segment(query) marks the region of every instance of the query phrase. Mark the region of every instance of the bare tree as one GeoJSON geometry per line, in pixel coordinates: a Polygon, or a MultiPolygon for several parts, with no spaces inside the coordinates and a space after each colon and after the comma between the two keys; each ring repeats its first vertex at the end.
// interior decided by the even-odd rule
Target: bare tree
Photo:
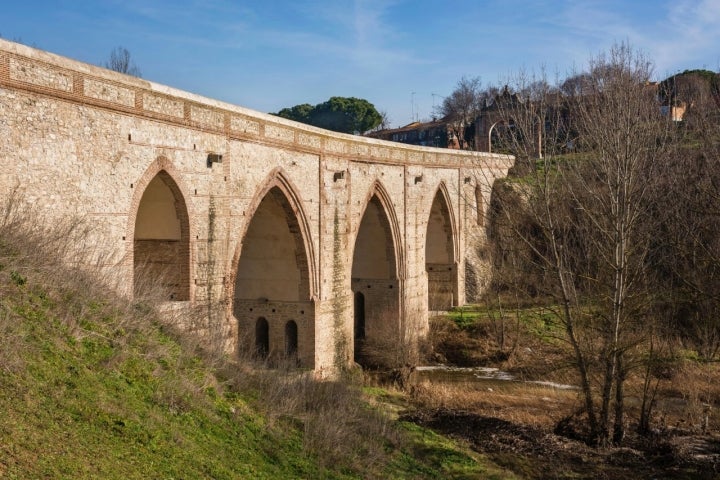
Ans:
{"type": "Polygon", "coordinates": [[[129,51],[125,47],[119,46],[113,49],[110,54],[109,61],[105,62],[104,67],[117,72],[137,77],[142,77],[141,72],[132,59],[129,51]]]}
{"type": "MultiPolygon", "coordinates": [[[[33,48],[40,48],[36,42],[28,43],[24,42],[22,38],[23,37],[17,36],[10,38],[6,39],[16,43],[23,44],[29,46],[33,48]]],[[[4,38],[1,32],[0,35],[0,39],[4,38]]]]}
{"type": "Polygon", "coordinates": [[[388,114],[386,110],[381,110],[377,113],[379,113],[381,118],[380,124],[373,130],[375,131],[379,131],[387,129],[389,129],[391,124],[391,119],[388,114]]]}
{"type": "Polygon", "coordinates": [[[720,75],[705,71],[693,71],[674,76],[662,83],[662,89],[669,93],[665,99],[669,107],[682,106],[684,116],[682,128],[683,135],[681,149],[672,164],[673,172],[667,176],[667,187],[671,199],[662,207],[669,213],[666,244],[673,254],[664,256],[655,264],[666,273],[665,287],[673,298],[671,328],[680,334],[687,347],[695,349],[703,360],[711,361],[720,356],[720,321],[716,313],[720,308],[720,195],[720,112],[720,75]]]}
{"type": "Polygon", "coordinates": [[[570,349],[583,394],[584,412],[591,441],[601,445],[621,442],[625,432],[625,381],[630,370],[638,365],[640,357],[632,354],[649,341],[652,299],[647,258],[651,249],[657,218],[649,214],[658,201],[656,195],[663,190],[652,187],[661,177],[672,147],[670,121],[661,115],[654,90],[648,87],[651,63],[625,43],[590,61],[588,76],[562,94],[543,81],[520,76],[514,91],[529,92],[525,101],[509,103],[498,107],[508,122],[512,119],[513,128],[506,135],[509,147],[528,168],[523,181],[511,187],[523,199],[522,208],[502,208],[508,224],[525,247],[525,263],[532,272],[537,291],[551,299],[548,306],[561,326],[570,349]],[[541,143],[542,158],[537,158],[537,141],[541,143]],[[538,127],[544,134],[537,138],[538,127]]]}
{"type": "Polygon", "coordinates": [[[579,95],[591,85],[591,78],[590,74],[586,72],[582,72],[571,76],[564,80],[560,85],[560,89],[563,94],[570,96],[579,95]]]}
{"type": "Polygon", "coordinates": [[[460,149],[464,149],[471,148],[472,139],[466,138],[466,131],[473,123],[479,115],[484,103],[486,97],[484,92],[481,89],[481,81],[479,77],[468,78],[463,76],[458,82],[455,89],[451,94],[444,98],[442,104],[438,106],[436,112],[440,117],[444,118],[448,121],[453,134],[457,139],[458,145],[460,149]]]}

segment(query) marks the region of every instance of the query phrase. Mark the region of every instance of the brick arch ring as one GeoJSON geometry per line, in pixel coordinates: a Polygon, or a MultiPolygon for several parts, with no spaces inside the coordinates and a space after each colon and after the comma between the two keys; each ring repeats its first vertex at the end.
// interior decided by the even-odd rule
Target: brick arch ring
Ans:
{"type": "MultiPolygon", "coordinates": [[[[175,199],[175,205],[181,225],[181,239],[187,239],[186,251],[188,256],[187,260],[188,270],[187,275],[188,279],[192,279],[194,275],[194,266],[191,260],[192,242],[194,231],[193,224],[190,220],[191,213],[189,192],[180,179],[181,175],[175,168],[170,160],[164,156],[160,156],[150,164],[137,182],[132,186],[133,193],[129,209],[128,219],[126,227],[126,252],[125,259],[126,265],[134,266],[134,242],[135,226],[140,203],[147,187],[154,178],[159,176],[171,191],[175,199]]],[[[192,302],[194,298],[192,290],[193,282],[189,281],[189,297],[192,302]]],[[[134,274],[130,279],[129,292],[134,292],[134,274]]]]}

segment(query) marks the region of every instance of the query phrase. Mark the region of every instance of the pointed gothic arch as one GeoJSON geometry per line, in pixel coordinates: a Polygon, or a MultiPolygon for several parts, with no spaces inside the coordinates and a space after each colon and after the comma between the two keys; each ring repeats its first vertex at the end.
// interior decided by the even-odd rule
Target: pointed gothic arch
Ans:
{"type": "Polygon", "coordinates": [[[188,198],[178,180],[179,176],[174,170],[169,160],[161,156],[146,171],[137,183],[131,186],[134,192],[128,223],[128,236],[131,240],[128,256],[132,265],[132,292],[135,297],[152,293],[167,301],[187,301],[191,299],[191,239],[191,226],[186,198],[188,198]]]}
{"type": "Polygon", "coordinates": [[[404,275],[404,263],[397,219],[389,196],[380,183],[376,182],[370,192],[358,225],[354,243],[351,276],[351,289],[355,300],[353,328],[354,359],[363,366],[368,366],[386,363],[388,359],[382,357],[393,349],[397,349],[397,343],[401,338],[401,317],[402,303],[401,292],[404,275]]]}
{"type": "MultiPolygon", "coordinates": [[[[294,341],[298,361],[305,366],[313,367],[314,363],[314,299],[317,290],[313,248],[307,218],[303,211],[300,198],[281,170],[277,169],[254,197],[241,231],[232,267],[233,273],[229,287],[232,293],[232,312],[238,323],[239,339],[246,338],[251,330],[253,319],[260,315],[268,322],[270,356],[283,355],[286,336],[285,326],[292,320],[297,329],[294,341]]],[[[239,349],[248,348],[240,342],[239,349]]]]}
{"type": "MultiPolygon", "coordinates": [[[[384,226],[388,238],[392,240],[392,245],[393,271],[395,276],[400,279],[404,279],[406,277],[402,235],[399,222],[392,199],[384,185],[379,181],[375,181],[366,195],[362,212],[359,218],[361,223],[372,201],[383,213],[388,222],[384,226]]],[[[357,243],[357,236],[360,230],[360,223],[358,223],[356,229],[355,246],[357,243]]]]}
{"type": "Polygon", "coordinates": [[[428,310],[446,310],[457,304],[459,289],[457,261],[458,244],[456,228],[452,208],[445,184],[441,183],[434,196],[428,216],[425,247],[425,257],[428,288],[428,310]]]}
{"type": "Polygon", "coordinates": [[[307,279],[307,297],[312,300],[316,298],[319,286],[315,250],[311,237],[311,231],[308,219],[303,207],[303,203],[296,188],[282,168],[275,168],[267,177],[265,181],[255,194],[244,213],[245,219],[235,237],[238,241],[228,269],[232,274],[230,278],[231,282],[236,281],[238,263],[243,249],[244,241],[253,218],[261,204],[272,190],[284,197],[282,208],[287,216],[289,225],[298,251],[302,251],[306,254],[297,260],[302,263],[302,269],[307,279]]]}

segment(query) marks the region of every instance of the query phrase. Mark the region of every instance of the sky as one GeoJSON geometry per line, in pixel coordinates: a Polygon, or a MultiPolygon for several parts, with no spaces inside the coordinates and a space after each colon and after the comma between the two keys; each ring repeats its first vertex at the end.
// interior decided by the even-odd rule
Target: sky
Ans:
{"type": "Polygon", "coordinates": [[[3,0],[0,9],[0,36],[91,64],[102,65],[116,46],[127,48],[145,79],[263,112],[273,112],[302,103],[318,104],[333,96],[365,98],[390,117],[391,126],[399,127],[415,120],[427,120],[462,77],[480,77],[483,86],[501,85],[520,72],[546,72],[554,80],[586,68],[588,60],[624,41],[654,62],[655,79],[660,80],[685,69],[703,68],[720,72],[720,0],[431,0],[3,0]]]}

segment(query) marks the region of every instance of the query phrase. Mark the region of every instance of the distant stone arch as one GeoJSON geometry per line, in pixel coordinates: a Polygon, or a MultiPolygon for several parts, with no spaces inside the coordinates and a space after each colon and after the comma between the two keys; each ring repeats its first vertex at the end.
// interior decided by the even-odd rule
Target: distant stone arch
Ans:
{"type": "Polygon", "coordinates": [[[445,185],[441,183],[436,192],[428,215],[425,248],[425,254],[426,270],[428,278],[428,310],[446,310],[457,304],[459,291],[457,260],[458,243],[457,238],[457,231],[451,206],[445,185]]]}
{"type": "Polygon", "coordinates": [[[488,132],[488,136],[487,140],[488,144],[488,152],[501,151],[510,131],[515,128],[515,122],[511,119],[507,121],[503,120],[496,121],[492,124],[488,132]]]}
{"type": "Polygon", "coordinates": [[[532,124],[525,126],[526,130],[515,130],[519,127],[514,118],[501,117],[500,111],[489,111],[482,114],[476,126],[476,141],[479,151],[485,151],[489,153],[511,153],[515,148],[508,142],[512,131],[513,140],[523,143],[529,155],[539,158],[543,157],[543,137],[544,123],[541,117],[536,115],[533,119],[532,124]]]}

